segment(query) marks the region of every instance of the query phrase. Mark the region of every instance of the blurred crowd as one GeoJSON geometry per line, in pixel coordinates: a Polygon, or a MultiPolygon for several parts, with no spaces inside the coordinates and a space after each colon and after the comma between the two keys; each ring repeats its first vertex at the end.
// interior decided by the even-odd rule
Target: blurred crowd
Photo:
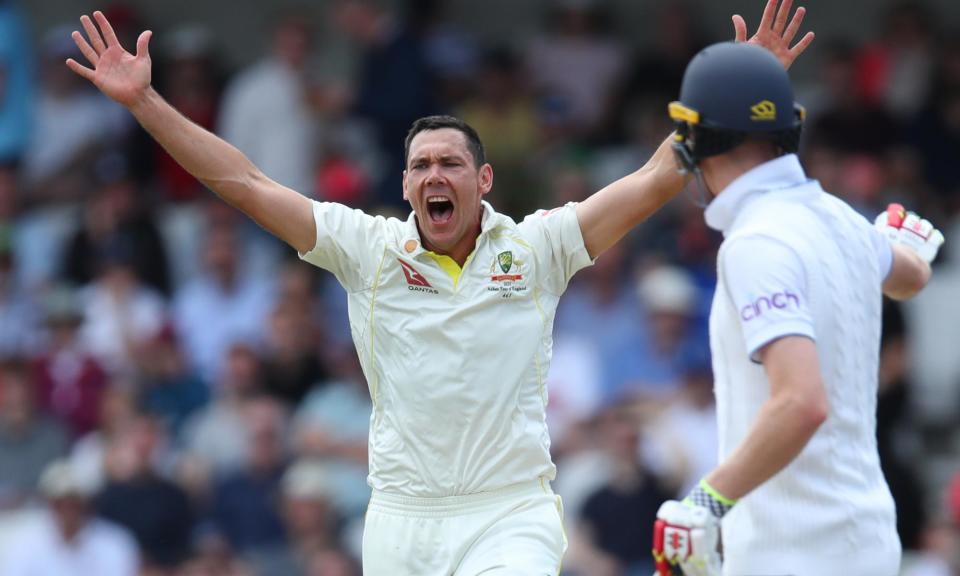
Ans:
{"type": "MultiPolygon", "coordinates": [[[[63,59],[78,56],[68,25],[34,36],[16,0],[0,0],[0,576],[50,575],[265,576],[356,576],[365,506],[369,397],[350,337],[345,295],[333,277],[298,261],[298,256],[202,188],[139,129],[129,114],[67,70],[63,59]]],[[[672,128],[666,113],[689,58],[710,41],[690,3],[657,2],[656,17],[644,24],[644,49],[618,25],[617,11],[600,0],[545,1],[541,27],[511,44],[485,45],[467,24],[454,22],[440,0],[411,0],[396,6],[372,0],[332,0],[327,25],[349,40],[349,73],[321,74],[316,62],[328,47],[318,22],[293,9],[263,23],[269,41],[259,62],[227,71],[215,37],[199,23],[156,31],[153,79],[158,91],[186,116],[234,143],[272,178],[310,197],[405,218],[400,186],[404,135],[415,118],[438,112],[459,115],[480,132],[496,175],[491,204],[513,217],[579,199],[641,166],[672,128]]],[[[882,13],[865,15],[873,41],[818,38],[808,55],[817,73],[796,95],[809,112],[801,154],[810,175],[870,218],[898,201],[933,221],[948,237],[930,286],[915,302],[885,305],[877,439],[885,473],[897,502],[900,535],[908,552],[904,575],[960,575],[960,393],[960,247],[960,34],[921,2],[897,2],[882,13]]],[[[557,313],[548,415],[570,546],[563,573],[572,576],[648,575],[653,518],[660,501],[681,495],[716,463],[716,428],[706,327],[720,237],[706,227],[696,201],[680,196],[573,281],[557,313]]],[[[150,23],[128,5],[103,7],[127,48],[150,23]]]]}

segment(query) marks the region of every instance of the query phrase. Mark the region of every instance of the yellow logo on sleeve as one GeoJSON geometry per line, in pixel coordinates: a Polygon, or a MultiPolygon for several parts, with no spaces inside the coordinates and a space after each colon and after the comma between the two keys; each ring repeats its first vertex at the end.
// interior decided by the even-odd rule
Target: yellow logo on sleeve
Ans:
{"type": "Polygon", "coordinates": [[[768,100],[764,100],[751,106],[751,120],[758,121],[772,121],[776,120],[776,105],[772,102],[768,100]]]}

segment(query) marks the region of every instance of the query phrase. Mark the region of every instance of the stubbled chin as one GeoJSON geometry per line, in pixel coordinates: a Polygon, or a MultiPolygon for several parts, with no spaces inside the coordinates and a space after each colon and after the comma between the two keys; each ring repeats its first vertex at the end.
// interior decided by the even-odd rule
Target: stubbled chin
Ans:
{"type": "Polygon", "coordinates": [[[426,231],[426,241],[433,246],[435,250],[444,251],[450,250],[457,243],[456,230],[451,224],[438,227],[433,227],[426,231]]]}

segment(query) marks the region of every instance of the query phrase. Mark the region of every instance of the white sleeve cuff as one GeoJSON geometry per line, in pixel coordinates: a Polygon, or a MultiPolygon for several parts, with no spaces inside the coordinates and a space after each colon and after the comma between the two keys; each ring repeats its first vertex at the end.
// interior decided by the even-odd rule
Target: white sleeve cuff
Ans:
{"type": "Polygon", "coordinates": [[[816,341],[815,335],[812,324],[803,320],[791,320],[769,325],[751,334],[746,343],[749,356],[751,360],[756,363],[760,363],[758,355],[759,351],[768,344],[774,341],[787,336],[802,336],[810,339],[816,341]]]}

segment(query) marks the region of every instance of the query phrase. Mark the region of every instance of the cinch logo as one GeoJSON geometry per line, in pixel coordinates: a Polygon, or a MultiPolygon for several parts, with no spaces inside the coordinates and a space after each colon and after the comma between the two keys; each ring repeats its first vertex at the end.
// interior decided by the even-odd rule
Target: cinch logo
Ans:
{"type": "Polygon", "coordinates": [[[782,292],[775,293],[769,296],[764,296],[745,306],[741,310],[741,318],[745,321],[749,321],[762,315],[764,311],[772,308],[781,309],[788,307],[791,302],[799,309],[800,303],[799,297],[787,289],[782,292]]]}
{"type": "Polygon", "coordinates": [[[774,121],[776,118],[776,105],[772,102],[768,100],[764,100],[750,107],[752,113],[751,120],[758,121],[774,121]]]}
{"type": "Polygon", "coordinates": [[[397,260],[400,264],[408,285],[408,290],[427,292],[435,294],[439,292],[432,287],[428,280],[411,265],[398,258],[397,260]]]}

